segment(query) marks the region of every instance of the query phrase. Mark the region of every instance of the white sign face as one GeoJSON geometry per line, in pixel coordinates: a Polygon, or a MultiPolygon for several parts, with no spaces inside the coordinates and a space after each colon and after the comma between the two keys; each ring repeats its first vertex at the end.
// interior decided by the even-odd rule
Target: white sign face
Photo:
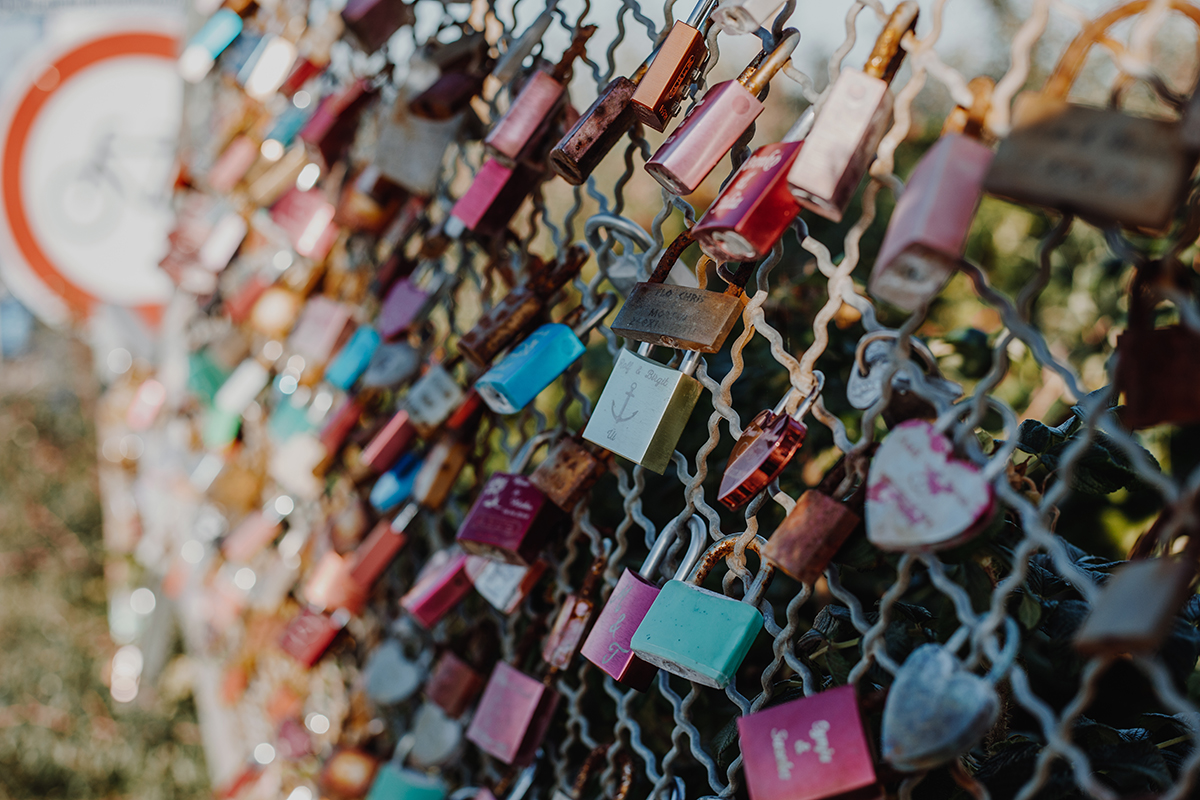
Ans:
{"type": "Polygon", "coordinates": [[[52,51],[43,46],[27,70],[18,70],[7,87],[0,117],[0,269],[6,282],[23,301],[50,323],[85,318],[94,306],[101,303],[139,309],[152,318],[170,297],[173,286],[159,266],[173,222],[170,204],[182,107],[182,84],[175,67],[178,39],[160,30],[117,30],[52,51]]]}

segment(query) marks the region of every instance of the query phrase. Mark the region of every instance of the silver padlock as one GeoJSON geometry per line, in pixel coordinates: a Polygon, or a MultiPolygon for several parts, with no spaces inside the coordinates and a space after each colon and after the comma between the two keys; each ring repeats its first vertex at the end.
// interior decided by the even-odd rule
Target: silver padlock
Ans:
{"type": "Polygon", "coordinates": [[[402,644],[395,639],[388,639],[376,648],[368,658],[364,668],[364,677],[366,692],[377,704],[388,705],[398,703],[408,699],[423,685],[428,669],[428,659],[413,661],[405,653],[402,644]]]}
{"type": "MultiPolygon", "coordinates": [[[[881,399],[883,376],[887,372],[899,331],[884,329],[872,332],[862,337],[856,348],[855,363],[847,384],[847,399],[852,407],[862,410],[870,408],[881,399]]],[[[924,364],[926,373],[924,391],[920,396],[940,412],[962,396],[961,385],[943,378],[935,358],[924,343],[914,338],[909,338],[910,348],[924,364]]],[[[912,393],[912,380],[908,374],[898,370],[892,377],[892,398],[912,393]]]]}

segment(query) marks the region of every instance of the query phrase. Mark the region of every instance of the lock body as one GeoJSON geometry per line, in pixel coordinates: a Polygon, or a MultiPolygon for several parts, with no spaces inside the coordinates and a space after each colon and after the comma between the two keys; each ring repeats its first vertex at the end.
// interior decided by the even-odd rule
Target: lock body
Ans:
{"type": "Polygon", "coordinates": [[[551,151],[550,157],[553,170],[571,185],[581,185],[621,138],[634,124],[636,117],[630,102],[637,86],[627,77],[618,77],[609,83],[590,106],[551,151]]]}
{"type": "Polygon", "coordinates": [[[559,508],[569,513],[608,469],[608,462],[594,454],[573,437],[561,439],[529,477],[530,482],[544,493],[559,508]]]}
{"type": "Polygon", "coordinates": [[[468,664],[450,651],[445,651],[437,661],[427,682],[424,691],[428,700],[438,706],[451,718],[458,718],[468,709],[484,686],[484,678],[468,664]]]}
{"type": "Polygon", "coordinates": [[[662,283],[639,282],[632,290],[611,326],[613,332],[622,337],[678,349],[714,353],[720,350],[732,328],[740,318],[747,301],[744,294],[729,294],[662,283]]]}
{"type": "Polygon", "coordinates": [[[391,343],[383,343],[378,347],[362,377],[362,387],[366,389],[397,386],[411,379],[420,368],[422,359],[420,354],[406,341],[391,343]]]}
{"type": "Polygon", "coordinates": [[[323,609],[333,609],[344,608],[352,613],[358,613],[365,602],[365,594],[353,580],[351,573],[351,562],[332,550],[324,554],[303,585],[302,596],[311,607],[323,609]]]}
{"type": "Polygon", "coordinates": [[[728,508],[736,509],[748,502],[780,474],[803,443],[807,430],[806,426],[789,416],[766,411],[756,416],[737,443],[724,472],[718,494],[719,501],[728,508]]]}
{"type": "Polygon", "coordinates": [[[326,363],[345,337],[351,323],[351,307],[320,296],[316,296],[309,299],[304,305],[295,326],[287,340],[289,350],[303,357],[308,365],[326,363]]]}
{"type": "Polygon", "coordinates": [[[410,25],[416,20],[412,5],[394,0],[349,0],[340,14],[346,30],[350,32],[366,52],[373,53],[383,47],[395,32],[405,25],[410,25]]]}
{"type": "Polygon", "coordinates": [[[704,37],[698,29],[682,21],[676,21],[645,74],[633,93],[630,103],[637,118],[647,126],[659,132],[663,131],[677,112],[687,87],[692,81],[707,53],[704,37]]]}
{"type": "Polygon", "coordinates": [[[422,466],[415,479],[412,494],[414,500],[427,508],[437,510],[443,505],[467,461],[473,448],[474,441],[466,441],[451,435],[443,435],[429,451],[422,466]]]}
{"type": "Polygon", "coordinates": [[[409,448],[412,444],[417,432],[407,410],[401,408],[368,443],[360,455],[360,462],[372,471],[383,472],[393,465],[409,448]]]}
{"type": "Polygon", "coordinates": [[[544,300],[528,287],[523,285],[516,287],[488,312],[483,315],[473,328],[461,337],[458,351],[475,366],[485,366],[500,352],[515,340],[520,333],[535,322],[544,309],[544,300]]]}
{"type": "Polygon", "coordinates": [[[613,370],[583,433],[583,438],[660,474],[665,472],[683,430],[700,395],[701,385],[697,379],[623,348],[619,353],[613,370]]]}
{"type": "Polygon", "coordinates": [[[408,105],[409,110],[416,115],[429,120],[444,120],[449,119],[467,108],[472,98],[482,90],[487,73],[483,70],[468,72],[454,70],[442,73],[434,83],[411,100],[408,105]]]}
{"type": "Polygon", "coordinates": [[[398,104],[395,111],[385,119],[376,144],[374,162],[388,179],[414,194],[428,197],[434,194],[441,171],[444,155],[450,144],[457,138],[463,122],[462,114],[443,120],[427,120],[410,113],[398,104]]]}
{"type": "Polygon", "coordinates": [[[314,189],[305,191],[292,187],[271,206],[270,218],[286,232],[293,247],[298,254],[317,262],[324,260],[338,235],[338,228],[333,221],[337,209],[324,198],[322,193],[314,189]]]}
{"type": "Polygon", "coordinates": [[[763,625],[762,615],[756,607],[680,580],[671,580],[666,583],[634,633],[631,642],[634,653],[645,661],[671,673],[703,685],[721,689],[730,683],[763,625]]]}
{"type": "Polygon", "coordinates": [[[848,68],[842,70],[812,128],[793,164],[788,178],[791,191],[801,205],[830,220],[839,222],[873,158],[891,117],[893,97],[887,82],[858,70],[848,68]]]}
{"type": "Polygon", "coordinates": [[[1118,112],[1075,105],[1039,93],[1020,95],[1014,107],[1014,126],[1011,134],[1001,142],[983,185],[986,192],[1015,202],[1054,208],[1105,224],[1117,223],[1160,230],[1169,225],[1195,161],[1183,145],[1178,122],[1135,117],[1118,112]]]}
{"type": "Polygon", "coordinates": [[[487,481],[457,533],[456,540],[467,553],[527,566],[535,562],[544,546],[548,535],[556,528],[561,518],[561,512],[526,477],[496,472],[487,481]]]}
{"type": "Polygon", "coordinates": [[[495,666],[465,736],[487,753],[505,763],[523,766],[531,763],[548,727],[560,698],[557,691],[502,661],[495,666]]]}
{"type": "Polygon", "coordinates": [[[338,798],[361,798],[367,793],[379,767],[379,762],[372,756],[360,750],[349,748],[336,750],[324,764],[318,778],[318,784],[322,790],[338,798]]]}
{"type": "Polygon", "coordinates": [[[372,507],[376,512],[385,513],[406,501],[412,494],[416,476],[422,465],[421,457],[415,453],[405,453],[394,466],[379,476],[369,494],[369,500],[372,507]]]}
{"type": "Polygon", "coordinates": [[[404,399],[404,404],[410,419],[419,434],[427,436],[447,419],[464,400],[464,392],[447,370],[441,364],[434,364],[410,388],[404,399]]]}
{"type": "Polygon", "coordinates": [[[753,34],[761,27],[770,27],[768,24],[785,3],[778,0],[723,0],[713,13],[714,23],[730,33],[737,35],[753,34]]]}
{"type": "Polygon", "coordinates": [[[1076,649],[1086,656],[1113,656],[1131,653],[1149,655],[1157,651],[1170,633],[1195,571],[1195,566],[1180,558],[1157,558],[1129,562],[1120,567],[1105,584],[1098,599],[1075,636],[1073,643],[1076,649]]]}
{"type": "Polygon", "coordinates": [[[511,414],[519,412],[556,379],[586,351],[585,345],[569,326],[558,323],[542,325],[476,381],[475,387],[486,404],[496,413],[511,414]]]}
{"type": "Polygon", "coordinates": [[[568,668],[579,650],[592,618],[595,606],[594,601],[573,593],[566,596],[545,641],[542,652],[542,659],[552,667],[562,670],[568,668]]]}
{"type": "Polygon", "coordinates": [[[380,521],[356,549],[352,560],[350,575],[352,580],[364,591],[368,590],[386,570],[409,540],[405,531],[396,527],[392,521],[385,519],[380,521]]]}
{"type": "Polygon", "coordinates": [[[499,162],[510,165],[528,156],[545,135],[556,112],[561,108],[566,96],[566,87],[546,72],[537,69],[526,83],[506,113],[495,125],[484,140],[485,146],[499,162]]]}
{"type": "Polygon", "coordinates": [[[897,203],[871,274],[869,289],[874,296],[911,313],[936,295],[957,269],[981,194],[983,181],[993,157],[991,149],[978,140],[959,134],[945,135],[926,153],[913,171],[906,188],[897,203]]]}
{"type": "Polygon", "coordinates": [[[503,230],[528,195],[533,192],[542,177],[541,169],[522,161],[508,167],[493,157],[483,164],[470,187],[454,205],[451,215],[457,219],[469,230],[481,236],[493,236],[503,230]]]}
{"type": "Polygon", "coordinates": [[[510,614],[516,611],[532,591],[546,570],[547,562],[539,559],[529,566],[520,565],[478,556],[471,556],[468,561],[468,571],[476,591],[496,609],[506,614],[510,614]]]}
{"type": "Polygon", "coordinates": [[[313,612],[307,609],[303,609],[289,622],[282,635],[279,643],[282,650],[290,655],[306,668],[311,668],[325,652],[336,637],[341,628],[327,615],[313,612]]]}
{"type": "Polygon", "coordinates": [[[331,459],[340,450],[346,439],[358,424],[362,416],[364,408],[361,402],[355,398],[349,398],[327,419],[319,434],[319,440],[326,450],[326,458],[331,459]]]}
{"type": "Polygon", "coordinates": [[[444,800],[447,792],[445,783],[438,777],[415,770],[401,767],[391,764],[385,764],[377,773],[366,800],[444,800]]]}
{"type": "Polygon", "coordinates": [[[378,96],[378,90],[372,88],[369,81],[361,78],[322,100],[315,111],[298,134],[298,138],[318,151],[327,166],[331,166],[348,151],[356,136],[360,117],[369,105],[378,96]]]}
{"type": "Polygon", "coordinates": [[[617,681],[639,691],[646,691],[657,672],[657,667],[645,661],[633,653],[632,640],[634,633],[659,594],[659,588],[633,571],[625,569],[607,601],[601,610],[581,649],[583,656],[617,681]]]}
{"type": "Polygon", "coordinates": [[[446,613],[463,599],[472,586],[471,580],[467,572],[467,555],[459,551],[442,550],[432,556],[422,570],[413,586],[400,600],[401,607],[425,628],[432,628],[446,613]]]}
{"type": "Polygon", "coordinates": [[[713,86],[689,112],[683,121],[645,165],[645,169],[662,185],[670,191],[682,195],[691,194],[760,114],[765,107],[741,82],[731,80],[713,86]]]}
{"type": "Polygon", "coordinates": [[[766,257],[798,215],[801,207],[789,189],[787,176],[802,146],[803,142],[787,142],[762,146],[742,165],[733,181],[726,187],[693,228],[692,233],[703,251],[718,261],[753,261],[766,257]]]}
{"type": "Polygon", "coordinates": [[[778,568],[799,582],[811,584],[819,579],[837,551],[861,522],[861,518],[846,505],[823,493],[810,489],[803,493],[793,508],[772,534],[763,550],[763,556],[778,568]]]}
{"type": "Polygon", "coordinates": [[[1195,376],[1200,337],[1185,325],[1171,325],[1160,328],[1143,329],[1132,323],[1118,336],[1117,345],[1119,356],[1115,379],[1118,389],[1125,395],[1125,404],[1120,413],[1121,422],[1132,430],[1140,429],[1169,422],[1173,424],[1187,424],[1200,419],[1200,405],[1193,380],[1170,380],[1166,376],[1195,376]]]}
{"type": "Polygon", "coordinates": [[[873,800],[884,797],[883,789],[877,785],[872,753],[863,727],[854,686],[840,686],[738,718],[738,732],[750,800],[825,800],[830,797],[848,800],[873,800]]]}
{"type": "Polygon", "coordinates": [[[380,307],[378,322],[383,337],[389,340],[394,340],[406,334],[415,323],[417,323],[427,309],[430,297],[428,293],[406,277],[395,282],[389,290],[380,307]]]}
{"type": "Polygon", "coordinates": [[[363,326],[358,328],[325,370],[324,379],[333,386],[346,392],[358,379],[366,369],[380,343],[380,335],[371,326],[363,326]]]}

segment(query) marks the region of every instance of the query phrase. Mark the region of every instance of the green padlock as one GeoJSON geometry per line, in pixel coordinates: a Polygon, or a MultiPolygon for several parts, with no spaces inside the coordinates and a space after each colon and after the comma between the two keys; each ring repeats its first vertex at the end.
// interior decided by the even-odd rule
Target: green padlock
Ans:
{"type": "MultiPolygon", "coordinates": [[[[763,625],[763,617],[756,605],[774,573],[774,568],[760,556],[760,570],[742,601],[700,587],[716,561],[730,554],[741,534],[724,537],[708,549],[691,569],[687,580],[673,579],[664,586],[636,630],[631,643],[633,652],[643,660],[674,674],[700,684],[721,689],[730,683],[763,625]]],[[[759,555],[767,541],[756,535],[746,546],[759,555]]]]}

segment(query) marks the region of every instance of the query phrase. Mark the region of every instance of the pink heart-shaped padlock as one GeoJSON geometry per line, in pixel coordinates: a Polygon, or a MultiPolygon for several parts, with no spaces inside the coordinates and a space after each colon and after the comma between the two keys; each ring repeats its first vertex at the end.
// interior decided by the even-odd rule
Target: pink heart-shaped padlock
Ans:
{"type": "Polygon", "coordinates": [[[881,549],[890,551],[937,550],[957,545],[978,531],[989,520],[994,508],[993,490],[976,465],[954,457],[951,441],[926,420],[909,420],[894,428],[880,446],[872,461],[868,477],[866,507],[866,528],[869,541],[881,549]]]}

